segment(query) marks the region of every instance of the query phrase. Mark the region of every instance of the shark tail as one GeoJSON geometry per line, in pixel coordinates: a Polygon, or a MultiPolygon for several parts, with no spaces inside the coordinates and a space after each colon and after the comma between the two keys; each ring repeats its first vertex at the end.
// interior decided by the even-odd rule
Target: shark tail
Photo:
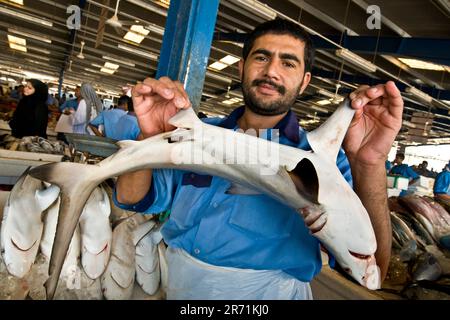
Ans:
{"type": "Polygon", "coordinates": [[[61,191],[61,201],[57,227],[49,267],[49,277],[45,284],[47,296],[47,299],[53,299],[64,262],[71,240],[76,228],[83,209],[90,195],[95,188],[102,180],[98,177],[96,169],[100,169],[97,166],[65,162],[47,164],[34,168],[28,173],[33,177],[59,186],[61,191]]]}

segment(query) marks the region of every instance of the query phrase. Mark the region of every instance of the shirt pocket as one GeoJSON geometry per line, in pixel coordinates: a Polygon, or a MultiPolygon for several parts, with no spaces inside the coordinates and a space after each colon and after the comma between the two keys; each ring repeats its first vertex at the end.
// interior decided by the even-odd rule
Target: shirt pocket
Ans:
{"type": "Polygon", "coordinates": [[[229,224],[233,227],[247,234],[247,236],[257,240],[281,239],[290,237],[296,211],[265,195],[236,195],[237,198],[229,218],[229,224]]]}

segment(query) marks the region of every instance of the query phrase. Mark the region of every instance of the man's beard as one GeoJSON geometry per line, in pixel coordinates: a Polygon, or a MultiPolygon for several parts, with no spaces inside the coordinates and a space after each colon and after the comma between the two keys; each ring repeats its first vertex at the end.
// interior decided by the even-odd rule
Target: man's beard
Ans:
{"type": "Polygon", "coordinates": [[[282,85],[278,85],[268,79],[257,79],[252,81],[250,86],[245,80],[245,76],[243,76],[242,87],[244,101],[246,106],[254,113],[259,115],[270,116],[279,115],[285,113],[290,110],[296,99],[300,89],[303,83],[303,80],[296,89],[291,92],[287,92],[286,88],[282,85]],[[256,87],[262,84],[267,84],[272,86],[280,93],[280,97],[274,101],[268,102],[263,102],[262,99],[258,99],[255,93],[249,89],[256,87]]]}

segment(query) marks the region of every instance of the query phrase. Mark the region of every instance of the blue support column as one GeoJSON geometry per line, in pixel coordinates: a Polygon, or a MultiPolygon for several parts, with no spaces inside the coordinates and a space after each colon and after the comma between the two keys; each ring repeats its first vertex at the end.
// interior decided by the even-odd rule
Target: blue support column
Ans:
{"type": "Polygon", "coordinates": [[[62,87],[64,76],[64,69],[61,69],[59,77],[58,93],[58,97],[62,98],[62,87]]]}
{"type": "Polygon", "coordinates": [[[174,80],[178,80],[183,83],[195,110],[198,111],[202,93],[204,81],[216,20],[220,0],[172,0],[170,6],[168,13],[156,78],[167,76],[174,80]]]}

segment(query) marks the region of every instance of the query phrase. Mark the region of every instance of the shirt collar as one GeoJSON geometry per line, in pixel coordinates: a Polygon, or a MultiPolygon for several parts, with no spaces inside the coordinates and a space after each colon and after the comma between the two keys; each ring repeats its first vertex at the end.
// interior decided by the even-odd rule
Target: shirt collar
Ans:
{"type": "MultiPolygon", "coordinates": [[[[277,124],[273,129],[277,129],[281,131],[279,132],[297,145],[300,141],[299,128],[298,120],[294,112],[290,110],[277,124]]],[[[241,106],[231,112],[229,116],[224,119],[218,126],[229,129],[233,129],[237,126],[237,122],[239,118],[243,115],[245,111],[245,107],[241,106]]]]}

